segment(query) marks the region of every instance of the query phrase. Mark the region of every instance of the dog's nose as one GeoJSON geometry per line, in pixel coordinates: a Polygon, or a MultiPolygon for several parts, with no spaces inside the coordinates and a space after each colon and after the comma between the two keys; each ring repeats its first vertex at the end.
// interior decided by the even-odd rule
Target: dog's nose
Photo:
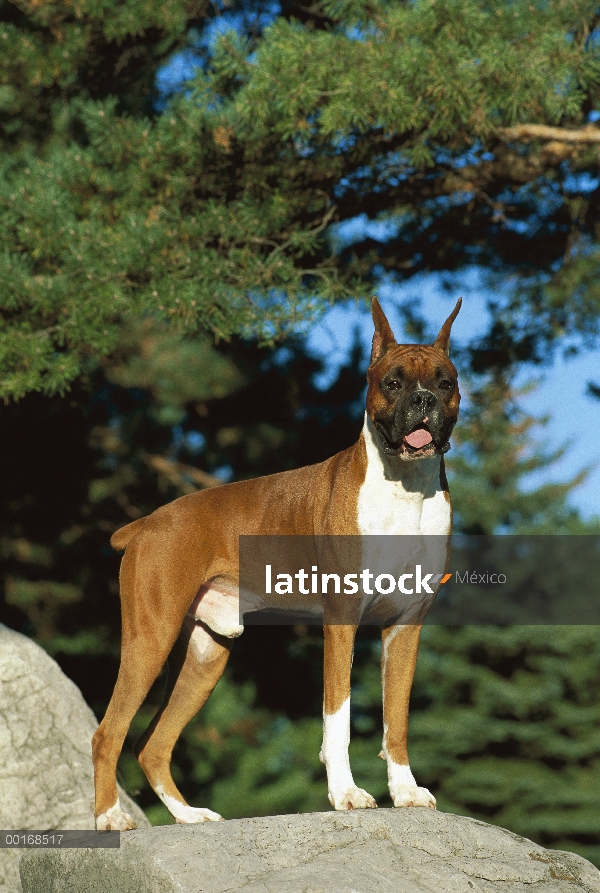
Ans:
{"type": "Polygon", "coordinates": [[[426,390],[419,389],[412,392],[409,397],[409,402],[411,406],[418,408],[425,412],[435,404],[435,398],[434,394],[426,390]]]}

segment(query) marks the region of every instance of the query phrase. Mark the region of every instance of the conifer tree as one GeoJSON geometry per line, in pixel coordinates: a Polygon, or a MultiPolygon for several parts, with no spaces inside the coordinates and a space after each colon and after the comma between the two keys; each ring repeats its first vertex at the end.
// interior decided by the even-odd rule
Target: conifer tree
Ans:
{"type": "Polygon", "coordinates": [[[109,8],[91,1],[3,2],[0,8],[0,114],[2,157],[0,176],[0,392],[10,398],[34,389],[62,393],[81,371],[87,357],[111,354],[123,320],[162,317],[188,333],[204,330],[221,339],[238,332],[273,340],[332,300],[368,294],[382,272],[401,280],[424,270],[455,270],[477,262],[496,274],[502,296],[491,303],[490,351],[508,361],[545,358],[553,341],[580,340],[596,335],[598,308],[596,222],[600,193],[595,178],[600,130],[587,120],[597,105],[600,74],[596,7],[592,0],[515,0],[495,6],[476,0],[420,0],[416,3],[319,1],[309,8],[285,2],[267,28],[230,30],[208,46],[204,29],[215,10],[202,2],[126,0],[109,8]],[[359,216],[387,222],[388,237],[380,242],[366,236],[336,251],[335,226],[359,216]],[[190,83],[160,103],[154,79],[161,65],[179,53],[189,67],[190,83]]]}

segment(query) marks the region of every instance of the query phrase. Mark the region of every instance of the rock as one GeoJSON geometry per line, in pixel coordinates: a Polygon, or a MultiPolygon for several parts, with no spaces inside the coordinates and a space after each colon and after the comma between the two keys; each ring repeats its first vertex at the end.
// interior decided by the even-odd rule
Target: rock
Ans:
{"type": "MultiPolygon", "coordinates": [[[[91,738],[97,726],[96,719],[76,686],[66,677],[53,659],[30,639],[0,624],[0,830],[93,829],[93,772],[91,756],[91,738]]],[[[21,889],[18,866],[23,851],[0,849],[0,893],[18,893],[21,889]]],[[[142,827],[150,824],[141,810],[121,791],[122,802],[142,827]]]]}
{"type": "Polygon", "coordinates": [[[510,832],[466,817],[445,814],[424,808],[364,810],[279,816],[186,826],[167,826],[122,833],[120,849],[31,850],[23,857],[20,867],[24,893],[198,893],[415,893],[596,893],[600,890],[600,872],[587,861],[571,853],[548,850],[510,832]]]}

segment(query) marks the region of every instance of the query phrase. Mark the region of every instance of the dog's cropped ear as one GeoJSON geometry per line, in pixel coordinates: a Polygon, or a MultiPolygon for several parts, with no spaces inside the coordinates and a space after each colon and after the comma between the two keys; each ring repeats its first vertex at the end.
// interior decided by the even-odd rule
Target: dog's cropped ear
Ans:
{"type": "Polygon", "coordinates": [[[462,302],[462,298],[459,298],[453,311],[443,325],[433,345],[435,347],[443,351],[447,355],[449,355],[449,350],[450,336],[452,325],[461,307],[462,302]]]}
{"type": "Polygon", "coordinates": [[[391,328],[376,296],[372,297],[372,316],[375,329],[373,337],[370,361],[370,366],[380,359],[390,346],[397,343],[391,328]]]}

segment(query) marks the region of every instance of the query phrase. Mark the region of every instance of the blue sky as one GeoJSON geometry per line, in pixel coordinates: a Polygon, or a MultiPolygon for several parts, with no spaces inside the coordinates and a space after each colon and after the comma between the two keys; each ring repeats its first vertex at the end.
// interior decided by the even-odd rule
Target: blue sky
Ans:
{"type": "MultiPolygon", "coordinates": [[[[596,464],[586,481],[573,492],[570,501],[585,517],[600,516],[600,452],[597,447],[597,437],[600,430],[600,401],[586,395],[587,382],[592,380],[600,384],[600,349],[565,359],[559,356],[550,368],[523,368],[517,380],[517,387],[532,381],[539,381],[537,388],[520,399],[519,404],[527,414],[537,417],[549,416],[547,424],[535,430],[535,437],[549,451],[569,443],[564,456],[549,468],[529,476],[528,485],[533,488],[547,481],[569,480],[585,467],[596,464]]],[[[487,330],[488,317],[484,293],[476,273],[466,276],[460,288],[450,294],[443,288],[439,277],[434,275],[416,277],[404,286],[396,288],[384,287],[378,290],[378,295],[398,339],[403,340],[403,328],[396,306],[400,301],[413,297],[421,301],[421,309],[433,330],[437,330],[453,308],[459,295],[463,295],[463,306],[453,326],[452,344],[464,345],[487,330]]],[[[326,359],[328,365],[322,383],[333,376],[348,354],[355,329],[359,328],[366,347],[371,347],[372,324],[368,310],[363,306],[351,303],[333,308],[308,333],[308,346],[315,354],[326,359]]]]}

